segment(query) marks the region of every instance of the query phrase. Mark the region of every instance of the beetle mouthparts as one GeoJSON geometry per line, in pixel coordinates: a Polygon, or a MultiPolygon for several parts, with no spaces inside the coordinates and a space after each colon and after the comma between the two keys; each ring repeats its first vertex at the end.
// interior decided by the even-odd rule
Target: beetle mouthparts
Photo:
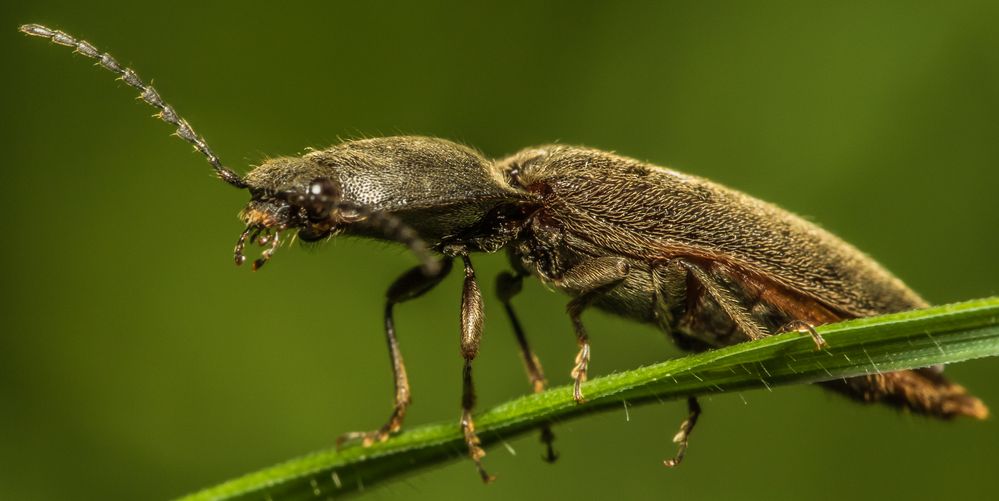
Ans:
{"type": "Polygon", "coordinates": [[[241,265],[247,260],[244,251],[247,242],[254,243],[262,247],[266,247],[262,252],[260,257],[253,261],[252,270],[255,271],[259,269],[268,262],[276,250],[280,243],[280,235],[282,228],[273,229],[258,225],[249,225],[240,235],[234,248],[234,261],[237,266],[241,265]]]}

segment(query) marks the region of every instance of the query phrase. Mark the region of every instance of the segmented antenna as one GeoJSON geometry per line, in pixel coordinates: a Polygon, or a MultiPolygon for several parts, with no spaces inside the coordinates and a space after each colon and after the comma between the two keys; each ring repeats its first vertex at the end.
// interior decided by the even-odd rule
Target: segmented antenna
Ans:
{"type": "Polygon", "coordinates": [[[120,79],[132,87],[140,91],[140,98],[150,105],[158,109],[157,117],[166,122],[177,127],[176,135],[193,145],[195,149],[205,156],[220,179],[233,186],[242,189],[248,186],[238,174],[223,166],[220,160],[209,147],[202,137],[197,134],[185,119],[181,118],[169,104],[165,103],[153,87],[145,84],[131,68],[123,68],[109,53],[100,53],[96,47],[86,41],[77,39],[63,32],[36,24],[27,24],[20,27],[20,31],[28,35],[46,38],[56,44],[74,48],[74,51],[97,61],[100,66],[118,75],[120,79]]]}

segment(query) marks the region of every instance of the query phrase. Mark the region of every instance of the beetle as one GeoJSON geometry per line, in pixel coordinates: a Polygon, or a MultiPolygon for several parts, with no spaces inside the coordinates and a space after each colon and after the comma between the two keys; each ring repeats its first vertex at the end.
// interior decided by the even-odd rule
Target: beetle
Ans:
{"type": "MultiPolygon", "coordinates": [[[[540,362],[532,352],[511,302],[530,275],[571,297],[567,307],[578,349],[571,371],[574,400],[582,402],[592,349],[580,315],[591,306],[633,321],[656,325],[685,350],[700,351],[756,339],[790,328],[810,331],[820,349],[824,342],[813,327],[835,321],[926,307],[923,299],[871,258],[818,226],[780,208],[707,180],[601,150],[556,144],[530,148],[494,161],[471,148],[439,138],[406,136],[353,140],[300,156],[272,158],[242,176],[224,166],[202,137],[136,73],[85,41],[39,24],[22,25],[22,33],[49,39],[93,59],[139,91],[141,99],[159,110],[157,117],[176,127],[176,134],[205,156],[221,181],[250,193],[250,200],[240,215],[245,226],[234,249],[235,264],[243,264],[248,243],[265,247],[252,269],[258,269],[269,261],[287,231],[306,242],[324,241],[345,234],[402,243],[418,256],[421,264],[400,276],[387,290],[384,321],[395,386],[395,405],[388,421],[376,431],[343,434],[337,444],[358,439],[365,446],[387,439],[401,429],[410,400],[410,387],[395,331],[394,305],[419,297],[440,283],[460,258],[464,273],[460,313],[460,347],[464,362],[461,428],[469,455],[484,482],[494,478],[482,468],[483,451],[471,416],[476,402],[471,369],[482,335],[483,301],[470,254],[506,251],[512,268],[497,278],[497,293],[515,333],[534,393],[545,390],[546,382],[540,362]]],[[[981,401],[943,376],[939,366],[823,382],[824,387],[864,402],[880,402],[943,420],[961,416],[984,419],[989,411],[981,401]]],[[[701,408],[695,396],[688,397],[688,414],[675,437],[677,455],[663,462],[669,467],[681,463],[701,408]]],[[[551,430],[542,428],[549,461],[555,459],[551,430]]]]}

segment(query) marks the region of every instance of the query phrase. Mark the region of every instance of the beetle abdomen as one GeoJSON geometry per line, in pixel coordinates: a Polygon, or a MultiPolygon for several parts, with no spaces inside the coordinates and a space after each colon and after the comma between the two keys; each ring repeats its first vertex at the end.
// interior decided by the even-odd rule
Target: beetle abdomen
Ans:
{"type": "MultiPolygon", "coordinates": [[[[539,196],[543,216],[564,235],[562,243],[576,241],[573,250],[562,246],[562,261],[569,263],[594,256],[621,256],[645,265],[631,268],[645,270],[659,286],[642,288],[647,281],[626,278],[623,290],[611,291],[594,305],[645,322],[656,321],[672,333],[686,336],[680,347],[699,349],[727,345],[772,334],[794,319],[816,325],[852,318],[909,310],[928,306],[924,300],[868,256],[820,227],[773,205],[709,181],[598,150],[563,146],[549,146],[526,151],[507,162],[516,165],[515,183],[539,196]],[[652,311],[622,306],[647,305],[652,311]],[[648,297],[630,297],[644,289],[648,297]]],[[[982,419],[988,409],[962,387],[927,369],[874,375],[824,383],[829,388],[864,401],[879,401],[941,418],[966,415],[982,419]]]]}

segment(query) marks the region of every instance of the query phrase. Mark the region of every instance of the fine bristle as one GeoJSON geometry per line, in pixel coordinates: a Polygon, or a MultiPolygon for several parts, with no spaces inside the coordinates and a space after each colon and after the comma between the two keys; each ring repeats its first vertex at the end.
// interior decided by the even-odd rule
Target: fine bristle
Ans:
{"type": "Polygon", "coordinates": [[[164,101],[153,87],[145,84],[133,70],[122,66],[108,53],[102,53],[94,46],[86,41],[78,39],[64,32],[36,24],[26,24],[18,28],[21,32],[31,36],[46,38],[59,45],[73,48],[75,52],[97,61],[98,65],[118,75],[120,79],[133,88],[139,90],[141,99],[159,110],[156,116],[162,120],[176,127],[176,135],[193,145],[196,150],[206,157],[220,179],[237,188],[244,188],[248,186],[239,175],[224,166],[220,160],[209,147],[203,138],[196,133],[186,120],[179,116],[171,106],[164,101]]]}

